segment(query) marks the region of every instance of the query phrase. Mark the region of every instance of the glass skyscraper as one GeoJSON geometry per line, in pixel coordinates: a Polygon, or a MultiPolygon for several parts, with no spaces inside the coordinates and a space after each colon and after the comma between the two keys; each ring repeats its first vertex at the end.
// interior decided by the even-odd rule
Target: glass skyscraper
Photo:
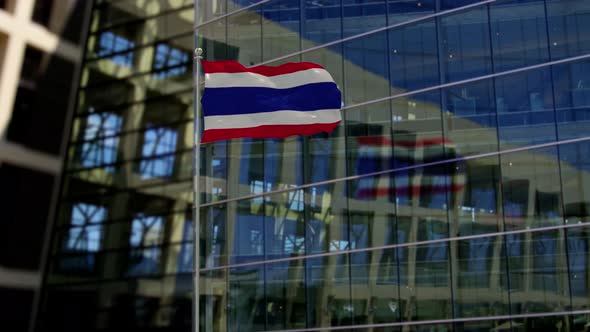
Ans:
{"type": "Polygon", "coordinates": [[[205,60],[237,60],[247,66],[303,61],[321,64],[332,74],[343,94],[342,123],[330,134],[282,139],[241,139],[204,144],[200,149],[200,331],[588,331],[590,327],[590,166],[590,0],[287,0],[237,1],[197,0],[195,12],[192,1],[168,0],[95,1],[74,120],[37,327],[38,331],[189,331],[191,326],[193,227],[192,163],[193,127],[193,48],[203,47],[205,60]]]}

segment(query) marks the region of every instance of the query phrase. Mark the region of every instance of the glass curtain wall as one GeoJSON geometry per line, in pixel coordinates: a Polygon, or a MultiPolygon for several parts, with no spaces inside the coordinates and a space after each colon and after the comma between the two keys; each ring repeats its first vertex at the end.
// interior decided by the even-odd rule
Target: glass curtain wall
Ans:
{"type": "Polygon", "coordinates": [[[343,93],[343,121],[332,133],[282,139],[238,139],[201,145],[201,218],[200,331],[586,331],[590,323],[590,39],[590,2],[583,0],[197,0],[195,18],[192,1],[95,1],[94,15],[78,97],[78,114],[75,119],[40,311],[39,330],[187,331],[191,330],[192,226],[192,50],[196,42],[207,60],[237,60],[247,66],[303,61],[319,63],[331,73],[343,93]]]}
{"type": "Polygon", "coordinates": [[[201,330],[211,331],[585,331],[590,321],[588,282],[588,195],[589,185],[584,149],[590,149],[588,113],[590,102],[590,3],[586,1],[499,0],[495,1],[425,0],[337,0],[197,1],[196,39],[207,60],[237,60],[245,65],[276,65],[293,61],[311,61],[325,66],[343,91],[343,122],[333,133],[283,139],[242,139],[202,145],[202,234],[203,244],[201,304],[201,330]],[[388,169],[391,173],[370,175],[388,169]]]}

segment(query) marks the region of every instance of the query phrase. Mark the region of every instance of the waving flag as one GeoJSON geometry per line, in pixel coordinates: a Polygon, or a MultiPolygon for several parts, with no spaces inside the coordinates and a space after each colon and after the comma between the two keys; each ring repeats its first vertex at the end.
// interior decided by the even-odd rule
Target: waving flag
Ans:
{"type": "MultiPolygon", "coordinates": [[[[358,147],[357,174],[363,174],[440,161],[457,158],[455,146],[451,141],[441,138],[409,139],[403,139],[395,142],[385,137],[379,136],[366,136],[357,138],[358,147]]],[[[439,194],[449,192],[457,192],[463,189],[466,181],[464,163],[460,162],[446,164],[421,168],[411,171],[405,171],[375,176],[371,176],[360,178],[356,187],[355,196],[360,199],[372,199],[382,196],[416,196],[428,194],[439,194]]]]}
{"type": "Polygon", "coordinates": [[[306,62],[285,64],[276,67],[262,66],[247,68],[235,61],[203,61],[202,63],[205,74],[205,89],[202,99],[204,119],[204,131],[201,143],[227,139],[246,137],[255,138],[282,138],[294,135],[310,135],[320,132],[330,132],[340,123],[341,94],[330,74],[320,65],[306,62]]]}

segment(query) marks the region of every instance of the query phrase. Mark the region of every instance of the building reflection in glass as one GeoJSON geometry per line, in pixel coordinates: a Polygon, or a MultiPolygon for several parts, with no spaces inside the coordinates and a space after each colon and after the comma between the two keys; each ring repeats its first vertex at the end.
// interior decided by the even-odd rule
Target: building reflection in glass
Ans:
{"type": "Polygon", "coordinates": [[[294,329],[326,330],[349,325],[352,331],[585,331],[589,321],[588,236],[590,149],[588,125],[590,68],[588,36],[590,7],[586,1],[403,1],[272,1],[266,3],[199,1],[196,20],[190,1],[156,1],[152,4],[129,1],[96,1],[69,151],[40,312],[39,330],[191,330],[192,235],[192,81],[190,65],[193,43],[193,20],[197,25],[198,41],[208,60],[235,59],[247,65],[309,60],[326,66],[344,92],[343,124],[330,134],[282,139],[221,141],[202,146],[201,271],[201,331],[274,331],[294,329]],[[581,139],[567,144],[555,143],[567,139],[581,139]]]}

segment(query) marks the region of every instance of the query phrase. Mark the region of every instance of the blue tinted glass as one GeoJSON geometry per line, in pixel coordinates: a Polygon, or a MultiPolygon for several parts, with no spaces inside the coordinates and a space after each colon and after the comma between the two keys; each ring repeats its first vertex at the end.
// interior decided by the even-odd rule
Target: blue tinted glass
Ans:
{"type": "MultiPolygon", "coordinates": [[[[229,159],[227,153],[228,141],[219,141],[209,144],[210,148],[202,147],[202,154],[207,156],[207,158],[203,158],[203,162],[202,173],[205,172],[203,175],[216,179],[223,179],[227,177],[228,169],[228,163],[229,159]]],[[[226,181],[210,181],[206,183],[205,192],[209,194],[205,196],[205,201],[216,200],[214,199],[225,198],[228,196],[226,181]]]]}
{"type": "Polygon", "coordinates": [[[65,244],[66,249],[73,251],[80,251],[95,252],[99,250],[101,246],[102,231],[102,227],[101,223],[107,218],[107,212],[106,208],[95,205],[79,203],[72,206],[71,227],[68,232],[68,238],[65,244]]]}
{"type": "Polygon", "coordinates": [[[481,2],[481,0],[441,0],[440,3],[440,8],[441,10],[445,10],[452,9],[469,5],[474,4],[478,2],[481,2]]]}
{"type": "Polygon", "coordinates": [[[496,114],[494,102],[494,93],[492,80],[484,80],[467,84],[455,86],[444,89],[444,98],[447,121],[446,120],[448,134],[447,135],[449,142],[453,146],[453,150],[449,150],[452,154],[450,155],[464,156],[481,153],[497,151],[496,114]]]}
{"type": "Polygon", "coordinates": [[[177,139],[177,133],[174,129],[160,127],[160,128],[153,127],[147,129],[144,134],[144,138],[142,150],[142,159],[139,166],[141,175],[143,179],[158,177],[167,177],[172,175],[174,168],[175,155],[177,139]]]}
{"type": "Polygon", "coordinates": [[[342,0],[343,30],[344,33],[343,37],[350,36],[385,26],[386,24],[386,7],[385,0],[342,0]]]}
{"type": "Polygon", "coordinates": [[[494,70],[497,72],[536,64],[548,60],[549,54],[547,43],[547,30],[545,14],[544,2],[540,0],[532,1],[528,0],[526,1],[503,1],[492,4],[490,8],[491,31],[494,61],[494,70]]]}
{"type": "Polygon", "coordinates": [[[139,214],[131,221],[131,232],[129,240],[129,246],[138,248],[130,252],[130,263],[126,274],[130,276],[147,275],[158,273],[160,269],[161,249],[161,245],[164,233],[163,221],[163,217],[157,216],[148,216],[143,214],[139,214]]]}
{"type": "Polygon", "coordinates": [[[414,90],[439,84],[439,78],[438,51],[436,40],[436,29],[433,19],[427,22],[391,30],[389,33],[389,51],[391,71],[391,85],[393,90],[393,94],[414,90]]]}
{"type": "MultiPolygon", "coordinates": [[[[239,183],[242,184],[240,194],[259,194],[270,189],[265,188],[264,177],[263,140],[243,139],[241,143],[241,147],[239,165],[239,183]],[[244,190],[244,188],[250,188],[249,192],[244,190]]],[[[254,200],[261,202],[264,198],[255,198],[254,200]]]]}
{"type": "Polygon", "coordinates": [[[532,289],[547,292],[556,292],[560,291],[558,288],[560,273],[562,273],[558,267],[557,262],[557,258],[563,249],[563,243],[559,243],[562,239],[558,238],[556,233],[544,232],[543,233],[535,234],[532,246],[533,262],[532,266],[534,273],[532,275],[532,289]]]}
{"type": "MultiPolygon", "coordinates": [[[[419,233],[418,240],[423,241],[443,239],[448,237],[447,222],[438,220],[426,219],[419,222],[419,233]]],[[[448,254],[447,247],[448,243],[435,243],[424,245],[418,250],[417,255],[424,262],[430,261],[433,263],[441,263],[440,268],[446,271],[447,267],[447,260],[448,254]]],[[[435,278],[435,276],[423,276],[424,280],[430,278],[435,278]]],[[[443,282],[447,282],[447,280],[442,280],[443,282]]]]}
{"type": "MultiPolygon", "coordinates": [[[[370,242],[369,235],[373,226],[376,221],[373,213],[367,213],[352,211],[348,213],[349,219],[348,234],[351,244],[351,249],[366,248],[372,246],[370,242]]],[[[351,276],[351,281],[354,283],[366,283],[369,272],[366,267],[370,262],[370,256],[368,252],[352,254],[350,260],[352,265],[351,276]]]]}
{"type": "MultiPolygon", "coordinates": [[[[233,250],[231,263],[234,264],[242,263],[252,261],[260,261],[264,259],[265,255],[264,251],[265,237],[265,224],[269,227],[274,226],[274,219],[269,217],[267,221],[263,215],[258,215],[256,213],[249,213],[249,211],[239,211],[235,221],[234,229],[233,250]]],[[[257,207],[257,204],[251,204],[252,207],[257,207]]]]}
{"type": "Polygon", "coordinates": [[[444,81],[448,82],[485,75],[491,73],[491,54],[487,7],[483,6],[466,12],[448,16],[443,16],[440,20],[440,27],[442,48],[440,56],[443,62],[442,65],[444,76],[444,81]]]}
{"type": "Polygon", "coordinates": [[[358,39],[355,39],[344,44],[344,52],[346,60],[344,69],[345,69],[346,84],[345,89],[345,104],[350,105],[387,96],[388,96],[390,91],[388,77],[387,44],[386,33],[382,32],[358,39]]]}
{"type": "Polygon", "coordinates": [[[200,251],[205,255],[205,259],[202,260],[202,266],[207,267],[218,266],[223,264],[227,264],[228,250],[230,243],[226,242],[228,225],[226,221],[227,217],[226,208],[225,206],[214,206],[206,209],[206,214],[201,213],[207,218],[202,219],[202,232],[204,235],[204,242],[200,243],[205,247],[200,251]]]}
{"type": "Polygon", "coordinates": [[[189,63],[189,55],[181,50],[173,48],[165,44],[159,44],[156,48],[154,56],[153,69],[156,70],[153,77],[160,78],[167,78],[165,77],[180,75],[187,72],[189,63]]]}
{"type": "MultiPolygon", "coordinates": [[[[79,158],[83,166],[92,167],[111,164],[115,162],[117,158],[118,145],[119,141],[119,136],[113,136],[120,132],[122,121],[121,116],[113,113],[93,113],[88,116],[86,120],[86,126],[84,130],[83,137],[84,142],[81,146],[79,158]]],[[[115,169],[111,166],[106,166],[104,170],[111,171],[115,169]]]]}
{"type": "Polygon", "coordinates": [[[321,44],[340,39],[342,34],[341,0],[323,0],[321,1],[307,0],[303,2],[303,14],[305,19],[302,22],[302,36],[304,49],[314,45],[321,44]]]}
{"type": "Polygon", "coordinates": [[[549,27],[549,39],[551,51],[551,58],[556,59],[590,53],[590,41],[587,37],[590,32],[590,4],[588,1],[570,0],[563,0],[559,1],[553,0],[547,0],[547,16],[549,27]]]}
{"type": "Polygon", "coordinates": [[[502,147],[514,147],[514,144],[521,145],[537,144],[555,140],[556,136],[555,127],[555,115],[553,105],[553,96],[551,85],[546,83],[551,82],[551,74],[549,69],[545,68],[507,76],[498,77],[495,81],[497,111],[498,109],[499,134],[502,147]]]}
{"type": "Polygon", "coordinates": [[[388,20],[388,25],[396,24],[430,14],[434,13],[435,9],[435,0],[387,0],[388,20]]]}
{"type": "Polygon", "coordinates": [[[553,79],[559,138],[563,139],[588,136],[590,119],[590,61],[584,61],[553,66],[553,79]]]}
{"type": "MultiPolygon", "coordinates": [[[[282,140],[274,139],[268,139],[264,141],[264,180],[266,188],[276,188],[282,178],[280,173],[282,165],[281,148],[284,144],[282,140]]],[[[294,160],[294,164],[289,163],[289,166],[295,167],[295,170],[300,170],[301,160],[294,160]]],[[[301,184],[301,179],[300,176],[296,179],[293,184],[301,184]]],[[[300,158],[300,154],[294,159],[300,158]]],[[[295,142],[295,146],[297,146],[297,142],[295,142]]]]}
{"type": "Polygon", "coordinates": [[[181,245],[176,264],[177,264],[177,272],[193,272],[193,256],[194,249],[193,245],[194,231],[192,220],[185,220],[182,231],[182,239],[183,243],[181,245]]]}
{"type": "Polygon", "coordinates": [[[158,243],[160,238],[162,235],[162,217],[158,217],[139,215],[132,221],[132,228],[131,235],[129,241],[131,246],[141,247],[158,243]]]}
{"type": "Polygon", "coordinates": [[[97,260],[97,254],[103,247],[102,243],[104,232],[102,223],[107,217],[107,209],[101,206],[84,203],[77,203],[72,206],[70,224],[65,238],[62,243],[62,249],[69,254],[59,260],[59,268],[70,273],[81,273],[85,274],[95,271],[97,260]]]}
{"type": "Polygon", "coordinates": [[[97,55],[100,56],[107,56],[112,53],[116,53],[118,54],[109,57],[112,61],[120,65],[127,66],[132,66],[133,62],[134,53],[131,51],[124,53],[123,52],[130,50],[135,46],[135,43],[128,39],[122,36],[107,31],[100,34],[100,38],[98,46],[97,55]]]}

